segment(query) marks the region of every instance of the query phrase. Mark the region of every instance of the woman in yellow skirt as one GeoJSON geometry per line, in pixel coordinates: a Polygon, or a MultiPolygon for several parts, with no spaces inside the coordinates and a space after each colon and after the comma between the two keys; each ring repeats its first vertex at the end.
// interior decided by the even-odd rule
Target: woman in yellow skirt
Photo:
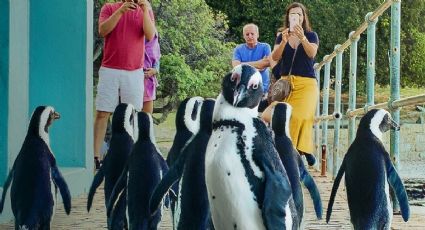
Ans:
{"type": "MultiPolygon", "coordinates": [[[[285,102],[289,103],[293,108],[290,124],[290,137],[295,147],[301,154],[306,156],[307,161],[309,165],[314,165],[316,161],[314,157],[313,130],[314,117],[319,94],[318,87],[313,66],[319,43],[318,36],[311,28],[305,6],[298,2],[294,2],[287,7],[283,27],[278,30],[282,31],[277,36],[271,57],[274,61],[278,61],[277,65],[273,70],[273,74],[289,80],[292,86],[292,90],[285,102]]],[[[262,117],[266,122],[270,122],[271,118],[271,109],[277,102],[273,103],[263,112],[262,117]]]]}

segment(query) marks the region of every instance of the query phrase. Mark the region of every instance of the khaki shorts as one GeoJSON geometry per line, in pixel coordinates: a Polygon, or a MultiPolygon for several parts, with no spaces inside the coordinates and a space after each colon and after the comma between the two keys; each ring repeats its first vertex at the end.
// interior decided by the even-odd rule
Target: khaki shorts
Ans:
{"type": "Polygon", "coordinates": [[[137,111],[141,111],[143,106],[144,84],[144,74],[142,68],[132,71],[108,68],[102,66],[99,70],[99,81],[97,86],[96,107],[96,111],[114,112],[116,106],[120,103],[125,103],[132,104],[137,111]]]}

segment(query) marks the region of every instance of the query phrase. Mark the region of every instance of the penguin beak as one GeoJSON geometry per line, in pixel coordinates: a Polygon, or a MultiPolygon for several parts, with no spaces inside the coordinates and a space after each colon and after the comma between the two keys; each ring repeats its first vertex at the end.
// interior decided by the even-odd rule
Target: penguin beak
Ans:
{"type": "Polygon", "coordinates": [[[245,85],[242,84],[238,86],[234,93],[234,95],[233,106],[237,107],[240,102],[245,98],[246,90],[246,89],[245,85]]]}
{"type": "Polygon", "coordinates": [[[56,112],[54,112],[53,115],[53,119],[55,120],[60,119],[60,114],[56,112]]]}
{"type": "Polygon", "coordinates": [[[389,122],[388,120],[390,127],[390,129],[397,131],[401,130],[400,129],[399,123],[398,125],[393,119],[389,118],[389,122]]]}

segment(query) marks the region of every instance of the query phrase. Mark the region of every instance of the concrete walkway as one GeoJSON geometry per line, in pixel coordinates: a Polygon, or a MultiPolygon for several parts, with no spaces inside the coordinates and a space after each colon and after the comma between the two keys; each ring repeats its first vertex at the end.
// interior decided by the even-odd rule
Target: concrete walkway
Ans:
{"type": "MultiPolygon", "coordinates": [[[[86,207],[86,195],[76,198],[72,200],[72,210],[70,216],[66,216],[62,204],[59,205],[52,224],[52,229],[77,230],[106,229],[106,217],[104,205],[103,188],[99,188],[94,200],[91,212],[87,214],[86,207]]],[[[331,219],[328,225],[324,220],[316,220],[312,202],[308,194],[304,192],[306,212],[305,217],[305,229],[313,230],[320,229],[332,230],[351,229],[349,218],[348,206],[346,200],[345,190],[343,184],[341,184],[336,198],[331,219]]],[[[411,206],[411,218],[406,224],[399,215],[394,216],[392,229],[405,229],[414,230],[425,229],[425,207],[411,206]]],[[[319,177],[318,172],[312,172],[321,192],[324,212],[323,218],[325,218],[327,205],[333,182],[330,177],[319,177]]],[[[169,230],[173,228],[170,220],[170,212],[166,212],[161,223],[160,230],[169,230]]],[[[13,230],[13,223],[0,225],[0,230],[13,230]]]]}

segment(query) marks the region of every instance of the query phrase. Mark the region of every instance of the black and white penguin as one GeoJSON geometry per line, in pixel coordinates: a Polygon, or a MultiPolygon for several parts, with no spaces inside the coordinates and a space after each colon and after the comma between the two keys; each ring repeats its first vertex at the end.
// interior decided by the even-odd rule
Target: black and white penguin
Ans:
{"type": "MultiPolygon", "coordinates": [[[[166,160],[169,167],[171,167],[174,163],[178,157],[183,147],[189,143],[193,139],[195,134],[199,131],[200,126],[199,122],[200,118],[200,110],[202,103],[205,100],[201,97],[194,97],[190,98],[187,98],[181,102],[176,113],[175,123],[176,127],[176,132],[172,146],[167,156],[166,160]]],[[[173,218],[174,220],[175,206],[175,201],[176,203],[178,198],[179,184],[178,180],[172,187],[170,198],[170,204],[173,218]]]]}
{"type": "Polygon", "coordinates": [[[293,146],[290,136],[289,127],[292,110],[291,105],[281,102],[273,106],[271,111],[272,117],[270,124],[274,134],[274,138],[276,149],[277,150],[288,175],[292,190],[292,193],[297,212],[298,221],[298,225],[302,227],[302,222],[304,211],[303,198],[303,194],[301,186],[301,182],[306,186],[313,201],[314,206],[317,218],[322,219],[322,204],[319,191],[312,177],[306,169],[300,156],[293,146]]]}
{"type": "MultiPolygon", "coordinates": [[[[112,120],[112,133],[110,146],[101,166],[94,177],[92,184],[89,191],[87,205],[87,210],[90,211],[94,195],[99,185],[105,180],[104,186],[105,200],[105,207],[107,205],[114,186],[122,172],[126,163],[134,142],[134,133],[135,111],[133,105],[129,104],[121,103],[115,109],[112,120]]],[[[122,229],[127,223],[125,216],[125,204],[124,207],[120,213],[121,219],[116,218],[117,222],[112,224],[108,215],[107,222],[110,229],[122,229]]],[[[121,202],[125,202],[124,198],[121,202]]]]}
{"type": "Polygon", "coordinates": [[[257,108],[262,96],[262,83],[260,73],[253,66],[243,64],[235,67],[233,71],[225,76],[222,83],[222,91],[216,101],[213,116],[213,131],[208,143],[205,161],[205,176],[209,201],[214,227],[220,229],[293,229],[294,218],[297,212],[290,212],[295,209],[292,197],[290,184],[284,168],[275,149],[271,135],[264,123],[257,116],[257,108]]]}
{"type": "MultiPolygon", "coordinates": [[[[111,194],[108,206],[108,215],[112,217],[112,222],[116,222],[115,218],[120,208],[123,208],[117,200],[121,200],[122,195],[126,193],[126,204],[129,221],[129,229],[157,229],[159,223],[161,219],[162,212],[157,213],[152,218],[149,211],[149,200],[155,188],[162,178],[168,171],[168,167],[165,160],[160,153],[156,145],[153,127],[153,121],[151,115],[140,111],[137,115],[139,135],[129,157],[126,165],[111,194]],[[114,206],[115,203],[119,206],[114,206]]],[[[163,206],[161,202],[161,210],[163,206]]]]}
{"type": "Polygon", "coordinates": [[[205,182],[205,157],[207,145],[212,131],[212,117],[215,101],[212,99],[207,99],[202,103],[200,115],[200,129],[191,142],[186,145],[173,165],[160,183],[156,188],[151,198],[150,207],[152,214],[157,211],[160,202],[173,184],[180,180],[180,189],[175,211],[173,224],[175,229],[183,230],[188,229],[210,229],[211,222],[207,192],[205,182]]]}
{"type": "Polygon", "coordinates": [[[176,113],[175,122],[176,128],[176,132],[172,146],[166,158],[167,163],[171,168],[171,166],[179,156],[181,150],[185,145],[199,130],[200,126],[199,122],[200,116],[200,110],[202,103],[205,100],[201,97],[193,97],[191,98],[187,98],[181,102],[176,113]]]}
{"type": "Polygon", "coordinates": [[[0,213],[2,212],[6,193],[11,183],[11,201],[12,211],[15,217],[15,229],[50,229],[50,223],[55,211],[56,196],[58,187],[61,194],[66,213],[69,215],[71,208],[71,197],[68,187],[57,166],[55,157],[50,147],[49,134],[49,128],[53,121],[61,117],[51,106],[40,106],[35,109],[32,115],[29,125],[28,131],[23,144],[5,183],[3,193],[0,202],[0,213]]]}
{"type": "Polygon", "coordinates": [[[334,182],[327,210],[326,221],[329,222],[336,193],[343,174],[345,173],[345,182],[352,226],[356,229],[390,229],[393,212],[389,190],[390,185],[394,190],[400,205],[401,213],[404,221],[408,220],[410,213],[408,199],[403,183],[392,163],[389,155],[382,143],[382,134],[391,128],[399,131],[399,126],[391,119],[391,115],[385,109],[373,109],[365,114],[365,115],[360,121],[355,140],[348,149],[334,182]]]}

